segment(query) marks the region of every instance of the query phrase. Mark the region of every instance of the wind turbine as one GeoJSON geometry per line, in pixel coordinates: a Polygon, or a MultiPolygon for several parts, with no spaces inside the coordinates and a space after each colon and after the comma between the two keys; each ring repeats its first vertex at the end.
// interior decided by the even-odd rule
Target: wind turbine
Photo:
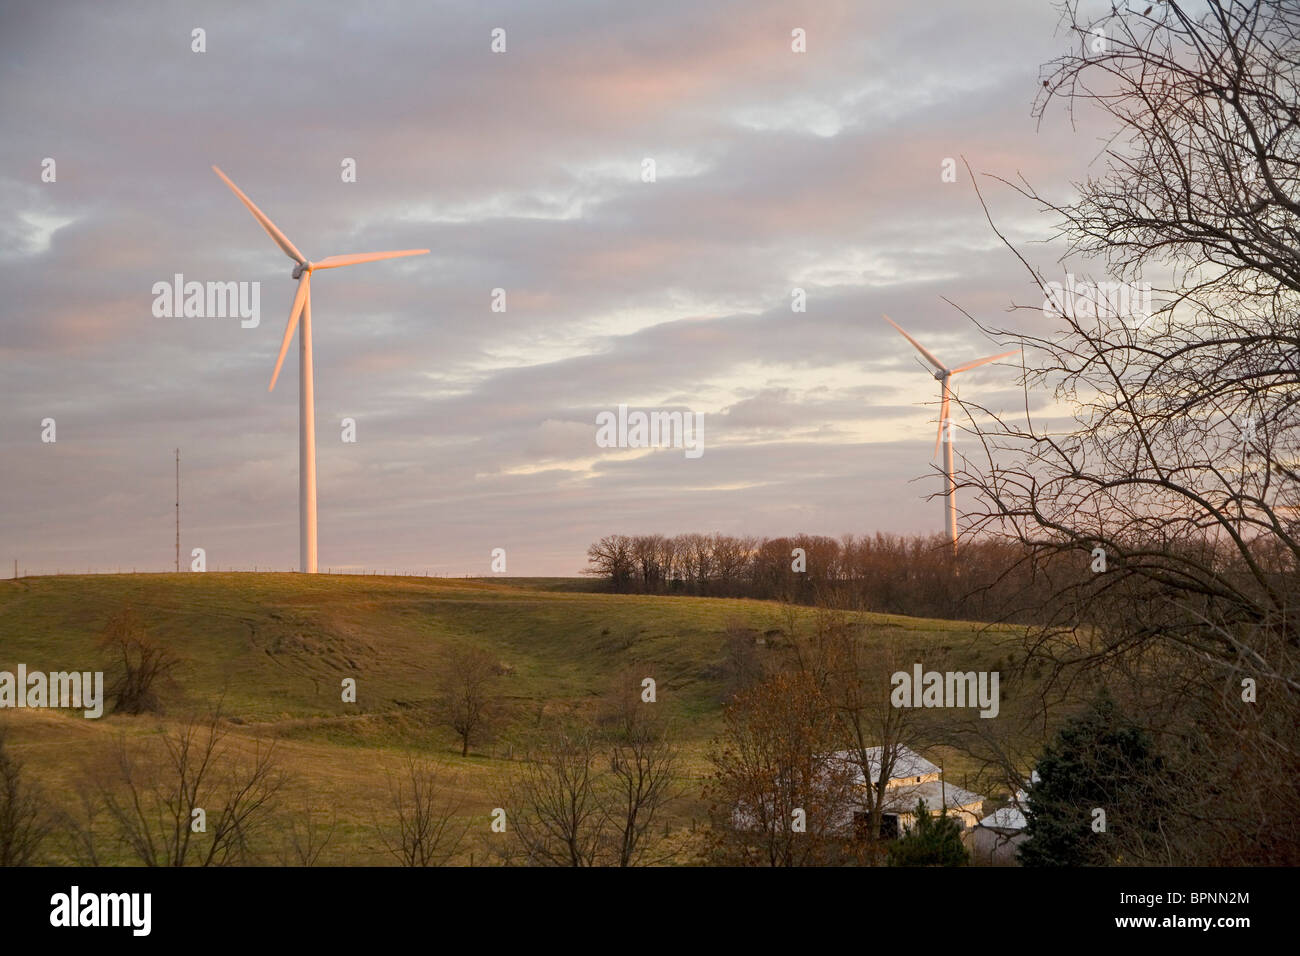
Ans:
{"type": "Polygon", "coordinates": [[[946,494],[945,523],[945,534],[951,543],[952,550],[955,555],[957,545],[955,483],[951,423],[949,418],[950,402],[950,389],[949,380],[952,376],[1018,353],[1017,349],[973,361],[954,369],[950,369],[886,315],[885,320],[910,342],[935,369],[934,378],[941,383],[941,404],[938,433],[934,452],[938,453],[941,442],[944,448],[944,471],[946,494]]]}
{"type": "Polygon", "coordinates": [[[310,276],[313,271],[399,257],[427,254],[429,249],[420,249],[333,256],[314,262],[307,260],[278,228],[215,164],[212,169],[243,203],[279,248],[295,262],[292,274],[298,285],[275,367],[267,391],[273,390],[300,316],[302,323],[299,339],[300,379],[299,399],[300,419],[300,460],[299,483],[300,537],[300,570],[305,573],[317,573],[317,509],[314,419],[314,385],[312,351],[310,276]]]}

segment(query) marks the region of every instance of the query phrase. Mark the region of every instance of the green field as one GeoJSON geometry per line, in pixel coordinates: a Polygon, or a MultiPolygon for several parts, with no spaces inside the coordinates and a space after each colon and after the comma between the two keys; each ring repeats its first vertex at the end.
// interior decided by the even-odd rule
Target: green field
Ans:
{"type": "MultiPolygon", "coordinates": [[[[110,663],[96,645],[107,618],[130,604],[154,638],[184,660],[161,716],[84,718],[67,711],[0,710],[12,750],[55,802],[70,801],[87,768],[111,749],[114,736],[159,734],[185,714],[220,702],[234,744],[248,750],[272,738],[290,781],[280,802],[338,818],[338,829],[321,863],[390,863],[372,830],[403,754],[416,752],[447,767],[467,819],[487,821],[511,764],[509,743],[517,733],[593,707],[621,673],[655,677],[659,706],[682,746],[689,791],[669,822],[685,831],[704,816],[697,796],[709,741],[720,729],[724,646],[729,628],[770,635],[769,654],[789,620],[779,605],[757,600],[595,594],[591,582],[548,579],[457,579],[323,575],[207,573],[33,577],[0,583],[0,670],[99,670],[110,663]],[[511,717],[492,741],[461,759],[455,735],[432,716],[436,676],[445,650],[459,643],[479,645],[498,659],[504,672],[496,687],[511,717]],[[341,702],[340,682],[349,676],[357,680],[357,703],[341,702]]],[[[872,642],[892,643],[923,661],[925,652],[942,648],[965,669],[996,669],[1017,644],[1011,632],[978,624],[862,614],[872,642]]],[[[806,622],[813,611],[800,608],[794,620],[806,622]]],[[[955,754],[948,770],[962,766],[955,754]]]]}

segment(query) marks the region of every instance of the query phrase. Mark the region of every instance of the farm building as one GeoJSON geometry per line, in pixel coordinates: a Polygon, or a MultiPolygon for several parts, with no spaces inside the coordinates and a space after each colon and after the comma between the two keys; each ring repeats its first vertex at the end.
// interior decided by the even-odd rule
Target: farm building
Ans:
{"type": "MultiPolygon", "coordinates": [[[[1023,809],[1026,805],[1026,791],[1022,789],[1015,793],[1012,804],[995,811],[981,819],[976,825],[963,834],[963,841],[971,854],[972,862],[978,865],[1015,865],[1017,861],[1017,847],[1027,839],[1027,820],[1023,809]]],[[[1030,785],[1038,782],[1038,774],[1035,770],[1031,776],[1030,785]]]]}
{"type": "MultiPolygon", "coordinates": [[[[936,815],[946,811],[963,829],[973,827],[982,817],[984,797],[944,781],[941,768],[906,747],[900,747],[895,757],[886,788],[886,795],[882,810],[882,835],[888,838],[899,836],[915,823],[915,813],[918,800],[924,800],[930,813],[936,815]]],[[[847,751],[838,752],[835,757],[854,766],[856,775],[854,782],[862,794],[863,810],[854,812],[854,824],[861,827],[869,817],[866,807],[870,798],[868,778],[873,786],[881,777],[881,747],[868,748],[865,755],[868,774],[864,775],[855,753],[847,751]]]]}
{"type": "MultiPolygon", "coordinates": [[[[983,796],[945,782],[940,768],[908,748],[901,747],[894,760],[882,810],[881,836],[894,839],[914,824],[918,800],[924,800],[931,816],[947,812],[963,830],[975,825],[983,813],[983,796]]],[[[847,836],[854,834],[861,836],[870,816],[871,795],[856,751],[837,751],[828,758],[847,771],[856,794],[853,806],[845,809],[842,816],[832,822],[831,829],[847,836]]],[[[764,825],[760,821],[769,821],[768,825],[784,826],[784,816],[775,810],[775,799],[764,799],[762,808],[740,805],[732,810],[732,824],[739,829],[761,829],[764,825]]],[[[864,756],[871,780],[878,780],[880,776],[881,747],[868,748],[864,756]]]]}

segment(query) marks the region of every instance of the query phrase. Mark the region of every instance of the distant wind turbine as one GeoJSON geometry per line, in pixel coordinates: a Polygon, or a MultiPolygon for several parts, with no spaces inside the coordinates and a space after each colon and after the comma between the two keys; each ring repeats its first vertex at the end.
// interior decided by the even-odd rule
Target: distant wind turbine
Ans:
{"type": "Polygon", "coordinates": [[[952,376],[1018,353],[1017,349],[973,361],[954,369],[950,369],[886,315],[885,320],[910,342],[935,369],[934,378],[941,383],[941,404],[938,433],[934,452],[938,453],[940,442],[944,447],[944,470],[946,493],[945,522],[945,533],[955,554],[957,545],[955,487],[952,434],[949,417],[950,407],[950,391],[949,380],[952,376]]]}
{"type": "Polygon", "coordinates": [[[300,570],[306,573],[317,573],[317,515],[314,425],[314,385],[312,352],[310,276],[312,271],[399,257],[427,254],[429,249],[420,249],[333,256],[314,262],[308,261],[275,225],[215,164],[212,169],[238,197],[272,239],[296,263],[291,276],[299,281],[281,346],[268,391],[273,390],[300,316],[303,322],[299,338],[300,376],[300,462],[299,485],[300,523],[300,570]]]}

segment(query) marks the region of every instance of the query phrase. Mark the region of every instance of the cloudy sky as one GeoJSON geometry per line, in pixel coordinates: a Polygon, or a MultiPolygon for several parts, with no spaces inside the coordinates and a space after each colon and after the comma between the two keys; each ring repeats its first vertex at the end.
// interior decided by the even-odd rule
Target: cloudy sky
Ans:
{"type": "MultiPolygon", "coordinates": [[[[754,534],[940,531],[943,522],[932,459],[936,387],[880,313],[889,313],[951,364],[1001,350],[940,297],[995,325],[1025,324],[1007,305],[1034,299],[1023,272],[990,232],[959,158],[957,183],[941,182],[943,160],[965,156],[976,171],[1026,177],[1049,194],[1065,196],[1099,151],[1098,132],[1055,110],[1039,128],[1030,113],[1042,65],[1070,42],[1046,0],[906,3],[661,0],[655,3],[223,3],[51,4],[0,7],[0,558],[31,570],[168,569],[174,557],[173,448],[182,448],[183,554],[204,547],[210,567],[297,566],[297,347],[273,393],[266,390],[294,290],[292,266],[209,167],[219,165],[309,257],[427,246],[432,255],[318,273],[313,283],[321,566],[487,574],[492,548],[506,548],[509,574],[572,574],[584,567],[586,545],[606,533],[713,531],[754,534]],[[704,412],[705,454],[596,447],[596,414],[617,407],[704,412]],[[179,273],[188,281],[260,282],[261,324],[243,329],[238,318],[155,317],[153,285],[179,273]],[[356,443],[341,441],[343,418],[356,419],[356,443]],[[805,30],[807,53],[791,51],[793,29],[805,30]],[[791,311],[793,289],[806,290],[806,312],[791,311]],[[44,418],[56,420],[56,442],[41,441],[44,418]],[[491,310],[495,288],[506,289],[506,312],[491,310]],[[493,29],[505,30],[505,53],[491,51],[493,29]],[[192,52],[194,28],[205,30],[206,52],[192,52]],[[344,159],[356,160],[356,182],[343,182],[344,159]],[[55,182],[42,182],[44,159],[55,160],[55,182]]],[[[999,224],[1040,265],[1053,263],[1052,221],[991,180],[986,193],[999,224]]],[[[1015,368],[995,364],[962,377],[959,392],[993,407],[1016,406],[1015,368]]]]}

